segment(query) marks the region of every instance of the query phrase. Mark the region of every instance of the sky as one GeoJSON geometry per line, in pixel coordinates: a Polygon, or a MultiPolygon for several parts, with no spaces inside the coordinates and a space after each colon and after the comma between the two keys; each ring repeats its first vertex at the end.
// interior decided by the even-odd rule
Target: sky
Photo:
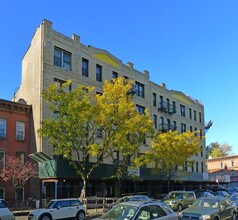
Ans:
{"type": "Polygon", "coordinates": [[[206,146],[213,142],[231,145],[233,154],[238,154],[238,118],[236,112],[238,108],[238,102],[236,97],[238,90],[238,0],[149,0],[145,1],[139,0],[89,0],[85,1],[79,0],[64,1],[46,0],[37,1],[29,0],[9,0],[0,2],[0,46],[1,52],[0,67],[0,99],[10,100],[21,84],[21,61],[30,44],[33,35],[36,29],[41,23],[44,18],[53,22],[53,29],[69,37],[74,33],[80,36],[81,43],[106,50],[126,64],[132,61],[135,69],[142,72],[147,69],[150,73],[150,80],[158,84],[165,83],[168,89],[180,91],[202,102],[205,110],[205,123],[212,119],[213,125],[206,134],[206,146]]]}

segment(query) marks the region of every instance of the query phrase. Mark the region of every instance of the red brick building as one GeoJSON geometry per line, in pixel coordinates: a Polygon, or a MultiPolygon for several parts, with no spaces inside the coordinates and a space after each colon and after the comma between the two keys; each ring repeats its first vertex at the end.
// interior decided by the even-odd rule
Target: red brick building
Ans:
{"type": "MultiPolygon", "coordinates": [[[[15,156],[19,157],[23,161],[29,160],[28,156],[30,152],[30,134],[31,112],[31,106],[25,104],[24,100],[20,100],[19,102],[14,102],[0,99],[0,163],[5,163],[6,156],[15,156]]],[[[13,201],[14,195],[12,187],[9,183],[7,183],[0,179],[0,198],[3,198],[8,201],[13,201]]],[[[17,198],[22,199],[28,199],[30,191],[29,184],[28,182],[23,189],[18,187],[17,191],[17,198]]]]}

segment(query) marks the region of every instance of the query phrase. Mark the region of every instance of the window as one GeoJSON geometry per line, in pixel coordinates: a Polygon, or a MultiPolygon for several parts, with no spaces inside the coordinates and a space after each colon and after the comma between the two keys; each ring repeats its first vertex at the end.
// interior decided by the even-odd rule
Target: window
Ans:
{"type": "Polygon", "coordinates": [[[154,128],[157,129],[157,115],[153,115],[154,128]]]}
{"type": "Polygon", "coordinates": [[[200,146],[201,152],[201,157],[203,157],[203,146],[200,146]]]}
{"type": "Polygon", "coordinates": [[[197,165],[199,165],[197,161],[196,164],[196,171],[197,173],[199,169],[198,168],[199,166],[197,165]]]}
{"type": "Polygon", "coordinates": [[[193,129],[191,125],[190,128],[190,132],[193,132],[193,129]]]}
{"type": "Polygon", "coordinates": [[[231,170],[231,176],[235,176],[235,170],[231,170]]]}
{"type": "MultiPolygon", "coordinates": [[[[64,83],[66,83],[66,81],[60,79],[54,78],[54,82],[57,83],[58,83],[58,93],[60,93],[60,91],[64,83]]],[[[68,87],[69,88],[65,88],[65,92],[70,92],[72,88],[72,87],[71,83],[68,87]]]]}
{"type": "Polygon", "coordinates": [[[140,111],[140,114],[144,114],[145,110],[145,107],[138,105],[136,105],[136,109],[139,113],[140,111]]]}
{"type": "Polygon", "coordinates": [[[185,106],[184,105],[180,105],[180,110],[181,116],[185,117],[185,106]]]}
{"type": "Polygon", "coordinates": [[[54,52],[54,65],[59,66],[57,67],[61,67],[67,70],[71,70],[71,53],[70,53],[59,48],[55,47],[54,52]]]}
{"type": "Polygon", "coordinates": [[[220,165],[221,168],[223,168],[223,162],[221,162],[220,165]]]}
{"type": "Polygon", "coordinates": [[[4,166],[5,164],[5,151],[0,151],[0,166],[4,166]]]}
{"type": "Polygon", "coordinates": [[[163,107],[163,96],[160,96],[160,107],[163,107]]]}
{"type": "Polygon", "coordinates": [[[136,92],[137,96],[139,96],[143,98],[144,98],[144,85],[138,82],[134,83],[136,84],[136,92]]]}
{"type": "Polygon", "coordinates": [[[199,121],[201,124],[202,120],[202,115],[200,111],[199,113],[199,121]]]}
{"type": "Polygon", "coordinates": [[[167,107],[166,105],[167,112],[170,112],[170,101],[167,97],[166,102],[167,100],[167,107]]]}
{"type": "Polygon", "coordinates": [[[231,164],[231,166],[234,167],[234,161],[232,159],[231,164]]]}
{"type": "Polygon", "coordinates": [[[25,122],[21,122],[17,121],[16,124],[16,140],[20,141],[24,141],[25,139],[25,122]]]}
{"type": "Polygon", "coordinates": [[[186,160],[184,163],[184,171],[188,171],[188,164],[186,160]]]}
{"type": "Polygon", "coordinates": [[[115,78],[113,79],[118,78],[118,73],[114,71],[112,73],[112,78],[115,78]]]}
{"type": "Polygon", "coordinates": [[[83,58],[82,59],[82,75],[86,77],[88,77],[88,60],[83,58]]]}
{"type": "Polygon", "coordinates": [[[173,101],[173,112],[176,113],[176,103],[177,102],[173,101]]]}
{"type": "Polygon", "coordinates": [[[204,163],[202,161],[201,164],[201,172],[203,173],[204,172],[204,168],[202,167],[204,167],[204,163]]]}
{"type": "Polygon", "coordinates": [[[202,129],[200,129],[200,138],[201,140],[203,136],[202,129]]]}
{"type": "Polygon", "coordinates": [[[0,138],[6,138],[6,120],[4,119],[0,119],[0,138]]]}
{"type": "Polygon", "coordinates": [[[186,130],[186,124],[181,123],[181,133],[185,132],[186,130]]]}
{"type": "Polygon", "coordinates": [[[176,130],[177,129],[177,125],[176,121],[173,121],[174,128],[172,129],[176,130]]]}
{"type": "Polygon", "coordinates": [[[196,110],[194,110],[194,121],[196,121],[196,110]]]}
{"type": "Polygon", "coordinates": [[[156,104],[157,100],[156,101],[157,97],[156,99],[156,95],[157,94],[153,93],[153,107],[154,105],[156,108],[156,104]]]}
{"type": "Polygon", "coordinates": [[[0,199],[5,199],[5,188],[1,187],[0,188],[0,199]]]}
{"type": "Polygon", "coordinates": [[[101,66],[97,64],[96,67],[96,81],[101,82],[102,82],[102,66],[101,66]]]}
{"type": "Polygon", "coordinates": [[[171,130],[171,121],[168,117],[167,120],[168,130],[171,130]]]}
{"type": "Polygon", "coordinates": [[[16,152],[16,158],[17,158],[22,162],[20,163],[24,164],[24,160],[25,156],[24,152],[16,152]]]}
{"type": "Polygon", "coordinates": [[[160,129],[162,129],[163,131],[164,125],[164,118],[162,117],[160,117],[160,129]]]}
{"type": "Polygon", "coordinates": [[[192,119],[192,110],[193,109],[189,108],[189,118],[192,119]]]}
{"type": "Polygon", "coordinates": [[[151,219],[159,218],[167,216],[166,212],[159,206],[155,205],[151,205],[150,208],[151,213],[152,217],[153,218],[148,218],[151,219]]]}
{"type": "Polygon", "coordinates": [[[192,163],[191,166],[191,171],[194,172],[194,163],[192,163]]]}

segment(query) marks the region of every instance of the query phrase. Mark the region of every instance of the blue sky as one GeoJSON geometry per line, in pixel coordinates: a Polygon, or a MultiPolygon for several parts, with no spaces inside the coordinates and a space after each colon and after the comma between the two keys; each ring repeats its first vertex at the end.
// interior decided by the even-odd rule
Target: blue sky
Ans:
{"type": "Polygon", "coordinates": [[[53,22],[53,28],[67,36],[71,37],[72,33],[79,35],[82,43],[107,50],[126,64],[129,61],[134,63],[134,68],[140,71],[147,69],[150,73],[150,80],[158,84],[165,83],[168,89],[178,90],[202,102],[205,107],[205,121],[213,120],[213,125],[206,135],[206,144],[208,145],[212,142],[226,143],[233,146],[233,153],[238,154],[238,137],[237,133],[238,119],[237,115],[238,103],[236,96],[238,92],[238,0],[152,0],[148,1],[130,0],[117,0],[83,1],[79,0],[63,1],[46,0],[36,1],[29,0],[21,1],[1,1],[0,10],[0,26],[1,30],[0,39],[1,56],[0,63],[0,98],[10,100],[21,83],[21,60],[30,43],[35,30],[40,24],[44,18],[53,22]]]}

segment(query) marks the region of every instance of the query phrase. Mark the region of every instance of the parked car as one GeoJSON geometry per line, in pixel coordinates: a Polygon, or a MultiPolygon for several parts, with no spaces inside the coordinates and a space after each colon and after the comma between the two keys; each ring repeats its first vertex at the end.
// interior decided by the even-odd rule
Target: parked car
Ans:
{"type": "Polygon", "coordinates": [[[238,193],[233,193],[230,197],[229,199],[234,203],[232,204],[235,204],[238,208],[238,193]]]}
{"type": "Polygon", "coordinates": [[[14,216],[12,211],[9,209],[8,204],[4,201],[6,200],[0,199],[0,219],[3,220],[15,220],[15,216],[14,216]]]}
{"type": "Polygon", "coordinates": [[[121,219],[128,220],[148,220],[152,219],[161,220],[167,219],[168,220],[177,220],[177,215],[167,204],[157,201],[130,201],[126,202],[123,202],[118,204],[113,207],[107,212],[99,218],[94,219],[97,220],[123,220],[121,219]]]}
{"type": "Polygon", "coordinates": [[[169,205],[174,211],[180,211],[192,204],[196,201],[196,196],[194,191],[171,191],[166,197],[163,201],[169,205]]]}
{"type": "Polygon", "coordinates": [[[47,207],[43,209],[37,209],[30,212],[28,216],[28,220],[51,220],[60,219],[71,218],[75,218],[78,220],[84,220],[86,215],[85,208],[82,203],[78,199],[74,198],[70,198],[66,199],[55,199],[51,200],[47,207]]]}
{"type": "Polygon", "coordinates": [[[211,191],[206,190],[202,191],[199,191],[195,192],[196,196],[197,199],[202,197],[213,196],[214,196],[214,193],[211,191]]]}
{"type": "Polygon", "coordinates": [[[238,188],[236,187],[230,187],[227,189],[227,193],[230,195],[232,195],[234,193],[238,193],[238,188]]]}
{"type": "Polygon", "coordinates": [[[234,204],[230,201],[230,199],[223,197],[219,197],[215,196],[213,197],[204,197],[196,200],[196,202],[188,208],[180,212],[178,218],[179,220],[196,219],[204,219],[215,220],[222,219],[220,220],[227,219],[236,220],[236,208],[234,204]]]}
{"type": "Polygon", "coordinates": [[[231,196],[225,191],[217,191],[214,193],[216,196],[229,198],[231,196]]]}
{"type": "Polygon", "coordinates": [[[107,207],[108,209],[108,210],[112,208],[113,206],[122,202],[131,201],[148,201],[152,200],[147,196],[143,195],[132,195],[130,196],[125,196],[121,198],[118,199],[118,201],[117,199],[115,203],[111,204],[107,207]]]}

